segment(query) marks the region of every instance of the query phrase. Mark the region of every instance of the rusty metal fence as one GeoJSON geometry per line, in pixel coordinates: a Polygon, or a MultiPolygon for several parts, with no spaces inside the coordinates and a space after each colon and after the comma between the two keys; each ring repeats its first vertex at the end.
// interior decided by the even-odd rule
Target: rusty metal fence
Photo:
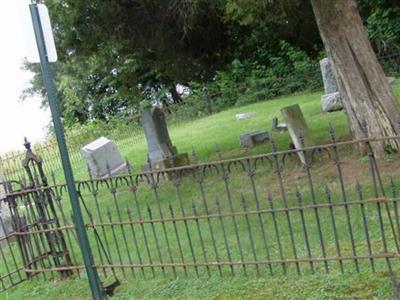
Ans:
{"type": "MultiPolygon", "coordinates": [[[[399,154],[387,154],[384,159],[376,159],[373,150],[376,143],[381,144],[400,137],[382,138],[369,138],[355,141],[337,142],[331,130],[332,143],[298,150],[279,151],[273,141],[265,145],[266,154],[224,160],[221,152],[217,149],[218,161],[197,164],[195,152],[192,158],[192,165],[168,170],[133,173],[128,162],[126,175],[101,179],[91,179],[76,182],[95,263],[103,282],[114,278],[114,286],[125,278],[187,277],[198,276],[232,276],[238,274],[252,276],[297,275],[336,272],[388,271],[392,274],[399,269],[400,248],[399,189],[399,154]],[[367,151],[365,156],[360,156],[353,148],[362,144],[367,151]],[[304,166],[298,158],[300,152],[307,158],[304,166]]],[[[12,181],[5,183],[6,197],[2,200],[11,210],[10,230],[5,227],[6,220],[0,219],[0,226],[5,234],[0,239],[0,287],[4,290],[34,276],[42,276],[45,280],[56,277],[80,276],[83,265],[65,185],[56,183],[54,176],[46,177],[37,157],[31,154],[26,169],[29,178],[24,181],[12,181]]]]}

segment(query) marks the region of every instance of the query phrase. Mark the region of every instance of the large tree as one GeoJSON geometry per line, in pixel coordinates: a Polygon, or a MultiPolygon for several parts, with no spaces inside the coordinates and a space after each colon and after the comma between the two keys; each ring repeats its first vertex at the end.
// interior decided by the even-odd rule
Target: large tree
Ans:
{"type": "MultiPolygon", "coordinates": [[[[376,137],[399,135],[400,131],[399,123],[400,119],[400,108],[388,83],[382,68],[377,59],[363,24],[356,4],[354,0],[311,0],[320,33],[327,53],[333,63],[341,94],[353,137],[357,139],[365,137],[362,124],[367,123],[368,135],[376,137]]],[[[374,147],[378,155],[382,155],[386,145],[374,143],[374,147]]],[[[399,143],[393,140],[389,144],[392,149],[399,150],[399,143]]]]}

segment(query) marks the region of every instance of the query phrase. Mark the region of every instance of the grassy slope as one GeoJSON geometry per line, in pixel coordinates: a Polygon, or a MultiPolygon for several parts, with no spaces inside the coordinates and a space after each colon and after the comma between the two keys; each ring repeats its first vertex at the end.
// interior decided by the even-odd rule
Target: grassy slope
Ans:
{"type": "MultiPolygon", "coordinates": [[[[225,157],[230,157],[239,156],[242,152],[239,146],[239,136],[249,131],[262,129],[270,131],[273,117],[278,117],[282,120],[280,110],[283,107],[295,104],[299,104],[307,120],[309,127],[313,129],[313,134],[317,142],[323,142],[327,140],[327,127],[331,121],[340,136],[348,134],[346,118],[343,112],[337,112],[329,114],[323,113],[320,108],[320,93],[314,93],[290,97],[286,97],[272,101],[263,102],[235,108],[191,122],[170,126],[170,133],[172,141],[177,147],[180,152],[191,152],[192,147],[196,149],[199,156],[203,159],[215,159],[215,145],[218,144],[225,153],[225,157]],[[236,121],[235,114],[244,112],[256,112],[255,116],[246,120],[236,121]]],[[[136,163],[140,163],[145,161],[146,149],[145,143],[135,145],[130,152],[125,153],[126,157],[136,163]]],[[[275,135],[279,144],[283,148],[287,148],[289,141],[289,135],[287,133],[275,135]]]]}
{"type": "MultiPolygon", "coordinates": [[[[344,276],[333,273],[329,275],[319,276],[307,275],[299,279],[295,275],[290,278],[276,277],[271,279],[265,278],[246,278],[239,276],[232,278],[189,279],[137,281],[130,280],[117,290],[116,299],[147,298],[175,298],[179,299],[196,298],[215,298],[219,299],[242,298],[265,299],[391,299],[391,288],[390,281],[385,273],[353,275],[344,276]]],[[[272,116],[279,116],[279,109],[284,106],[299,103],[318,142],[327,142],[326,128],[329,122],[333,123],[339,136],[347,136],[347,130],[345,117],[343,113],[324,114],[320,113],[319,94],[312,94],[283,98],[278,101],[270,101],[232,109],[212,116],[171,128],[171,135],[174,142],[181,151],[189,151],[194,145],[203,158],[214,158],[214,144],[218,143],[223,149],[226,156],[238,156],[241,152],[238,146],[238,136],[247,131],[270,127],[272,116]],[[252,119],[239,122],[235,120],[234,114],[246,111],[254,111],[258,114],[252,119]]],[[[6,293],[0,294],[0,299],[80,299],[91,298],[85,278],[62,282],[45,282],[37,280],[22,284],[6,293]]],[[[126,155],[136,161],[144,156],[145,146],[142,142],[126,155]]],[[[277,138],[282,148],[286,148],[288,141],[288,134],[278,134],[277,138]]],[[[400,85],[396,85],[396,94],[400,94],[400,85]]],[[[255,151],[263,151],[262,148],[255,151]]]]}

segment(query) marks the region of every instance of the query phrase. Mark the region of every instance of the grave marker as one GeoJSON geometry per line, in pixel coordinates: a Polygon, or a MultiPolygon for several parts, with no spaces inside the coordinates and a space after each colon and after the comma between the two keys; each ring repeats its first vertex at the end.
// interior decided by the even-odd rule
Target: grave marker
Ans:
{"type": "Polygon", "coordinates": [[[323,111],[327,112],[338,111],[343,109],[342,101],[338,89],[337,81],[334,73],[332,65],[329,58],[325,58],[320,61],[320,65],[323,81],[325,93],[321,98],[322,106],[323,111]]]}
{"type": "Polygon", "coordinates": [[[142,166],[142,171],[154,170],[158,170],[186,165],[189,164],[188,154],[184,153],[178,154],[177,148],[172,143],[169,134],[164,114],[158,107],[153,107],[142,111],[141,122],[143,126],[148,146],[148,163],[142,166]]]}
{"type": "Polygon", "coordinates": [[[83,147],[81,150],[81,154],[85,159],[90,170],[91,175],[95,178],[100,178],[105,177],[109,175],[116,175],[121,173],[126,170],[126,164],[121,155],[115,143],[112,141],[104,137],[100,137],[100,138],[83,147]]]}
{"type": "MultiPolygon", "coordinates": [[[[299,105],[297,104],[282,108],[281,111],[287,125],[290,136],[296,149],[300,149],[306,147],[314,146],[315,145],[313,140],[309,129],[306,122],[299,105]]],[[[305,164],[306,160],[303,152],[298,152],[298,154],[302,163],[305,164]]]]}

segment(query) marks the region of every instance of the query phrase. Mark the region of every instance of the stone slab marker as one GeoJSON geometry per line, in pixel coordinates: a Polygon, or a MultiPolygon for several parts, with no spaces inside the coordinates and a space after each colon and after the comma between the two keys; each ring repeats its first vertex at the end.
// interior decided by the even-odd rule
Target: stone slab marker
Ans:
{"type": "Polygon", "coordinates": [[[101,178],[109,175],[109,171],[112,175],[116,175],[121,173],[126,170],[126,164],[121,155],[115,143],[112,141],[104,137],[100,137],[100,138],[83,147],[81,150],[82,155],[86,161],[90,170],[91,174],[94,178],[101,178]]]}
{"type": "Polygon", "coordinates": [[[257,130],[259,131],[255,131],[244,134],[240,136],[240,144],[242,148],[251,148],[263,144],[270,139],[270,135],[267,131],[261,130],[257,130]]]}
{"type": "MultiPolygon", "coordinates": [[[[291,106],[285,107],[281,109],[281,112],[288,128],[289,133],[293,143],[296,149],[300,149],[304,147],[309,147],[315,145],[305,119],[303,115],[299,105],[296,104],[291,106]],[[304,144],[302,144],[302,139],[304,144]]],[[[298,151],[298,154],[302,163],[305,164],[305,158],[304,153],[298,151]]]]}
{"type": "Polygon", "coordinates": [[[172,143],[169,134],[164,114],[158,107],[153,107],[143,111],[141,117],[141,122],[143,126],[148,146],[148,163],[142,166],[143,171],[166,169],[185,165],[189,164],[188,154],[184,153],[178,154],[177,148],[172,143]]]}
{"type": "Polygon", "coordinates": [[[322,107],[323,111],[327,112],[338,111],[343,109],[342,101],[338,89],[337,81],[329,58],[325,58],[320,61],[320,65],[323,81],[325,93],[321,99],[322,107]]]}

